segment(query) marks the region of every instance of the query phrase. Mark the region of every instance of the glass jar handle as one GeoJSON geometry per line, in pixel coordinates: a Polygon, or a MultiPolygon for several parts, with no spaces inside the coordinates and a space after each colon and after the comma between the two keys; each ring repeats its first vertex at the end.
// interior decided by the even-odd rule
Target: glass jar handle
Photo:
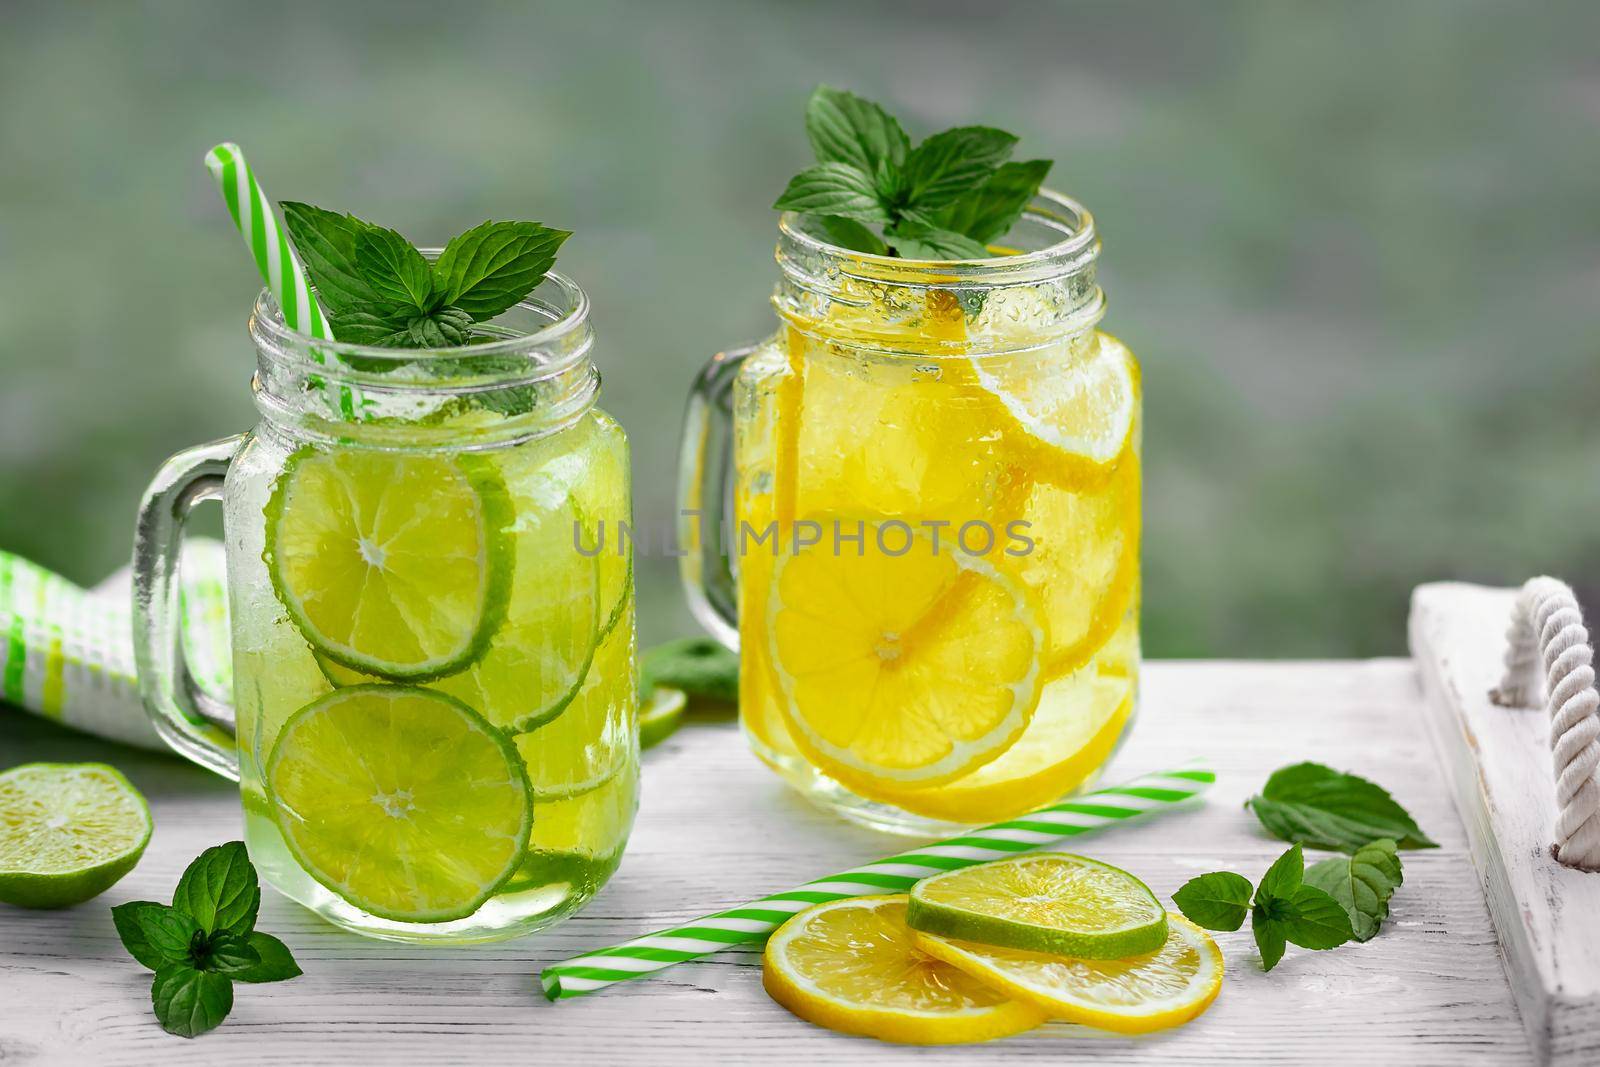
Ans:
{"type": "Polygon", "coordinates": [[[692,387],[683,423],[678,470],[678,523],[681,579],[691,612],[704,629],[730,650],[739,650],[736,583],[731,554],[722,541],[727,530],[735,471],[732,455],[732,387],[744,360],[755,350],[755,345],[717,353],[706,364],[692,387]]]}
{"type": "Polygon", "coordinates": [[[194,506],[202,502],[221,499],[225,474],[245,438],[239,435],[182,451],[166,461],[146,491],[138,517],[133,558],[133,626],[136,664],[141,697],[159,735],[178,753],[230,779],[239,779],[239,764],[234,738],[234,710],[208,696],[194,680],[184,655],[178,569],[185,524],[194,506]]]}

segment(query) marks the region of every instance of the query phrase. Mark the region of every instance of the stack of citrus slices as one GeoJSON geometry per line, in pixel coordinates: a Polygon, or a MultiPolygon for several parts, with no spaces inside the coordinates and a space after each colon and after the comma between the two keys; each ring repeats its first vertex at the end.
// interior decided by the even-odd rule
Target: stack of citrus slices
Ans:
{"type": "Polygon", "coordinates": [[[1138,366],[1122,344],[1100,334],[1079,349],[939,360],[935,368],[854,361],[792,330],[787,334],[788,370],[774,391],[774,476],[766,499],[747,493],[740,509],[747,519],[775,519],[780,531],[814,524],[821,540],[741,560],[750,662],[745,715],[757,738],[776,750],[791,745],[807,763],[858,795],[934,819],[977,823],[1019,814],[1083,784],[1108,758],[1133,712],[1140,494],[1138,366]],[[772,706],[782,739],[763,721],[772,706]]]}
{"type": "MultiPolygon", "coordinates": [[[[305,448],[288,458],[266,509],[265,559],[275,598],[308,646],[331,691],[287,714],[258,758],[277,827],[294,858],[316,881],[372,915],[397,921],[435,923],[465,918],[518,877],[535,847],[583,848],[582,836],[620,838],[620,827],[550,827],[563,838],[557,846],[533,833],[535,809],[598,791],[621,775],[633,750],[633,628],[628,606],[631,557],[614,551],[577,552],[573,532],[603,518],[626,510],[626,447],[616,423],[595,411],[571,431],[487,456],[305,448]]],[[[631,819],[631,787],[623,803],[604,805],[614,822],[631,819]]]]}
{"type": "Polygon", "coordinates": [[[763,984],[773,998],[796,1015],[829,1029],[902,1043],[941,1044],[981,1041],[1022,1032],[1053,1019],[1124,1033],[1143,1033],[1184,1024],[1202,1014],[1220,992],[1223,957],[1209,935],[1177,914],[1167,914],[1145,884],[1123,870],[1074,854],[1037,853],[957,870],[918,882],[909,894],[853,898],[821,904],[795,915],[771,936],[764,955],[763,984]]]}

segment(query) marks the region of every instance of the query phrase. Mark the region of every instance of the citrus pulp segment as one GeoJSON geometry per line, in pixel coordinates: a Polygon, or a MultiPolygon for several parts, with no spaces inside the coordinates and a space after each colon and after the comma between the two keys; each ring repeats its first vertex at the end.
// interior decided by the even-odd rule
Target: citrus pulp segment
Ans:
{"type": "Polygon", "coordinates": [[[921,532],[888,531],[894,547],[883,549],[877,522],[866,521],[861,552],[824,542],[777,559],[767,611],[769,653],[793,739],[820,769],[866,797],[909,786],[930,786],[956,779],[1004,753],[1026,729],[1039,699],[1045,630],[1037,605],[1025,587],[978,557],[939,544],[921,532]]]}
{"type": "Polygon", "coordinates": [[[1081,856],[1063,853],[1033,853],[964,868],[924,879],[911,888],[907,921],[916,930],[962,940],[1087,959],[1120,959],[1154,952],[1167,941],[1167,914],[1145,883],[1121,869],[1081,856]]]}
{"type": "Polygon", "coordinates": [[[511,743],[479,714],[452,697],[420,688],[390,685],[362,685],[336,690],[302,708],[285,723],[267,761],[266,778],[278,827],[298,863],[318,882],[369,914],[398,921],[428,923],[462,919],[478,909],[522,861],[532,824],[533,805],[527,777],[511,743]]]}
{"type": "Polygon", "coordinates": [[[1096,772],[1108,761],[1134,709],[1134,685],[1129,677],[1097,673],[1091,666],[1045,684],[1029,728],[1004,754],[967,775],[937,788],[896,792],[894,803],[908,811],[931,818],[966,823],[994,822],[1032,811],[1068,794],[1096,772]]]}
{"type": "Polygon", "coordinates": [[[482,655],[505,610],[511,579],[511,555],[502,529],[512,520],[509,499],[492,466],[481,459],[349,449],[329,452],[308,446],[287,459],[266,509],[265,557],[277,596],[307,641],[327,658],[351,668],[390,679],[419,680],[460,670],[482,655]]]}
{"type": "Polygon", "coordinates": [[[1054,1018],[1123,1033],[1144,1033],[1188,1023],[1206,1010],[1220,991],[1224,968],[1221,951],[1209,935],[1180,915],[1169,915],[1167,942],[1154,954],[1119,960],[1085,960],[982,945],[918,932],[915,942],[923,951],[958,968],[982,982],[1030,1004],[1054,1018]]]}
{"type": "Polygon", "coordinates": [[[905,922],[905,895],[859,897],[816,905],[790,918],[769,938],[763,957],[763,985],[773,998],[797,1016],[833,1030],[902,1043],[945,1044],[979,1041],[1020,1033],[1043,1022],[1044,1014],[919,951],[905,922]]]}
{"type": "Polygon", "coordinates": [[[971,360],[981,386],[996,398],[1021,432],[1012,436],[1021,444],[1046,446],[1028,449],[1030,457],[1047,468],[1057,466],[1071,474],[1064,480],[1075,485],[1090,482],[1125,450],[1132,436],[1139,402],[1138,366],[1126,348],[1113,338],[1097,333],[1042,348],[971,360]]]}
{"type": "Polygon", "coordinates": [[[13,767],[0,774],[0,902],[31,908],[62,908],[81,903],[104,892],[136,865],[151,837],[153,824],[146,801],[122,774],[106,764],[31,763],[13,767]]]}

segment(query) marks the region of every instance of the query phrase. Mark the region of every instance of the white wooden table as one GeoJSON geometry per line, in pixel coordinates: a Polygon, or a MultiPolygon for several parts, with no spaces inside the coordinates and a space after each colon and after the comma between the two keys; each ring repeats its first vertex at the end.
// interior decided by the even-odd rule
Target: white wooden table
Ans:
{"type": "Polygon", "coordinates": [[[1261,972],[1248,932],[1221,935],[1228,971],[1221,998],[1199,1022],[1144,1040],[1108,1037],[1059,1024],[988,1046],[917,1050],[828,1033],[791,1017],[763,994],[755,951],[733,952],[577,1000],[553,1005],[541,997],[534,974],[546,963],[894,851],[905,842],[844,825],[793,796],[747,752],[732,723],[695,721],[646,757],[643,809],[620,872],[587,910],[552,931],[505,945],[445,950],[389,945],[342,933],[268,891],[259,925],[289,943],[307,973],[290,983],[239,988],[234,1012],[220,1030],[190,1042],[161,1032],[149,1011],[149,976],[120,949],[108,906],[131,898],[167,899],[180,871],[202,848],[240,834],[234,787],[182,762],[93,742],[0,708],[0,767],[30,760],[104,759],[122,767],[150,799],[158,827],[140,867],[101,899],[64,912],[38,913],[0,906],[0,1063],[255,1063],[270,1057],[294,1063],[780,1063],[1078,1061],[1134,1063],[1516,1064],[1529,1056],[1463,831],[1420,716],[1418,678],[1406,659],[1362,662],[1160,662],[1147,665],[1140,721],[1110,775],[1127,776],[1203,755],[1221,776],[1204,807],[1080,841],[1077,848],[1138,872],[1164,899],[1193,874],[1228,867],[1256,877],[1285,846],[1266,837],[1240,805],[1280,765],[1312,757],[1389,786],[1442,848],[1404,854],[1406,882],[1393,901],[1393,919],[1373,942],[1317,953],[1292,948],[1272,974],[1261,972]]]}

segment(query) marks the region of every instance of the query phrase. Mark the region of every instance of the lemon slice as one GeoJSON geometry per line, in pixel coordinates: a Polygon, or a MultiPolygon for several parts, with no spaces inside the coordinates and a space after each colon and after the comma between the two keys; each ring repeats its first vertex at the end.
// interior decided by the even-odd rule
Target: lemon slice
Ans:
{"type": "Polygon", "coordinates": [[[1208,1009],[1220,990],[1224,970],[1222,953],[1210,936],[1180,915],[1170,914],[1166,943],[1154,954],[1119,960],[1086,960],[987,946],[917,932],[916,943],[921,950],[1000,990],[1047,1013],[1050,1017],[1123,1033],[1145,1033],[1189,1022],[1208,1009]]]}
{"type": "Polygon", "coordinates": [[[930,818],[967,823],[989,823],[1029,812],[1070,793],[1108,762],[1134,710],[1133,684],[1126,675],[1116,676],[1085,669],[1045,684],[1029,728],[1004,754],[968,775],[934,789],[898,792],[893,803],[904,809],[930,818]]]}
{"type": "Polygon", "coordinates": [[[1051,642],[1044,664],[1044,678],[1055,679],[1080,669],[1123,625],[1137,591],[1140,526],[1140,463],[1136,452],[1129,448],[1094,488],[1077,491],[1045,480],[1032,483],[1017,515],[1028,524],[1031,549],[1008,562],[1038,597],[1048,619],[1051,642]]]}
{"type": "Polygon", "coordinates": [[[17,906],[46,909],[70,907],[102,894],[138,864],[152,833],[153,822],[145,799],[119,771],[102,763],[32,763],[13,767],[0,774],[0,901],[17,906]]]}
{"type": "Polygon", "coordinates": [[[911,888],[907,923],[919,931],[983,944],[1090,959],[1118,959],[1155,952],[1167,939],[1167,915],[1154,894],[1142,881],[1121,869],[1078,855],[1062,853],[1033,853],[956,870],[922,880],[911,888]]]}
{"type": "MultiPolygon", "coordinates": [[[[533,730],[561,714],[577,694],[594,657],[601,619],[600,560],[574,549],[574,527],[583,521],[571,499],[523,500],[512,490],[518,516],[505,532],[515,561],[506,615],[479,659],[464,669],[424,683],[427,688],[455,697],[484,716],[494,726],[515,733],[533,730]]],[[[347,668],[319,651],[316,660],[329,680],[340,687],[382,680],[376,676],[347,668]]]]}
{"type": "Polygon", "coordinates": [[[318,882],[371,915],[406,922],[443,922],[470,916],[512,875],[525,854],[534,813],[527,776],[510,742],[479,715],[455,699],[426,689],[389,685],[364,685],[336,690],[301,709],[286,722],[267,761],[266,776],[277,824],[296,861],[318,882]]]}
{"type": "Polygon", "coordinates": [[[1115,460],[1124,450],[1132,435],[1139,398],[1138,367],[1130,352],[1117,340],[1097,333],[1091,349],[1081,358],[1058,347],[971,361],[980,384],[999,399],[1004,408],[1024,431],[1024,439],[1048,446],[1039,456],[1073,471],[1073,481],[1079,481],[1115,460]]]}
{"type": "Polygon", "coordinates": [[[502,533],[512,514],[504,487],[488,463],[471,456],[452,458],[349,449],[327,452],[309,446],[289,457],[266,508],[265,557],[277,596],[306,640],[329,659],[359,671],[404,681],[432,678],[461,669],[481,656],[505,610],[512,560],[502,533]]]}
{"type": "MultiPolygon", "coordinates": [[[[862,550],[832,542],[833,516],[815,519],[827,533],[819,544],[779,557],[767,608],[770,657],[794,740],[821,770],[867,797],[910,786],[931,786],[961,777],[1004,753],[1025,730],[1038,702],[1045,631],[1036,603],[1020,582],[998,571],[984,559],[961,552],[907,526],[861,521],[862,550]]],[[[847,534],[858,528],[854,520],[838,519],[847,534]]]]}
{"type": "Polygon", "coordinates": [[[987,1040],[1023,1032],[1042,1023],[1045,1013],[919,951],[905,922],[906,896],[894,895],[855,898],[816,905],[789,918],[769,939],[763,957],[763,985],[774,1000],[799,1017],[832,1030],[909,1044],[952,1044],[987,1040]]]}

